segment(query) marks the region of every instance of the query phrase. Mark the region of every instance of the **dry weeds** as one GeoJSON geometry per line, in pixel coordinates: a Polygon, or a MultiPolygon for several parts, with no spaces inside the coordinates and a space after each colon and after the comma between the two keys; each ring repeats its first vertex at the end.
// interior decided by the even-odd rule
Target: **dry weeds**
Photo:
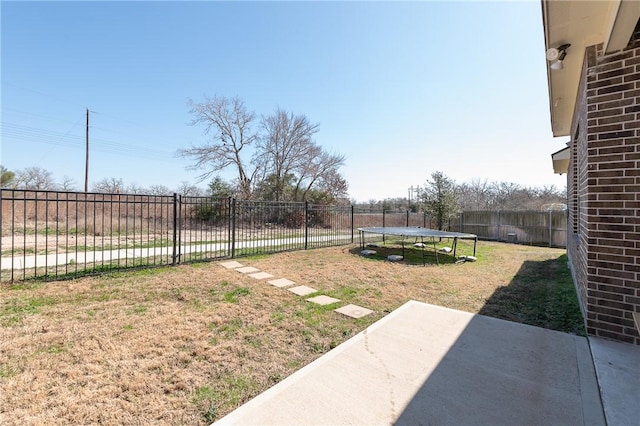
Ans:
{"type": "MultiPolygon", "coordinates": [[[[499,289],[517,283],[525,262],[544,265],[564,254],[562,250],[489,243],[479,243],[479,262],[425,267],[360,258],[357,246],[330,248],[240,259],[242,263],[314,288],[325,294],[377,311],[370,317],[354,320],[314,305],[291,293],[220,266],[217,262],[85,278],[72,281],[0,286],[0,425],[80,424],[209,424],[373,323],[408,300],[412,299],[471,312],[481,312],[499,289]]],[[[540,280],[554,280],[552,269],[540,280]]]]}

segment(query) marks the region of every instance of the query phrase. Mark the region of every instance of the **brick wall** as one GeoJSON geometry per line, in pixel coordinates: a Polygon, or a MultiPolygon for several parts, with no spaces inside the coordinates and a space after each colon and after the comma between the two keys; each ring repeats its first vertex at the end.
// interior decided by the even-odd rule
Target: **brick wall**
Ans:
{"type": "Polygon", "coordinates": [[[634,37],[626,50],[604,55],[601,44],[586,49],[585,61],[573,124],[573,152],[568,178],[568,196],[571,201],[577,194],[577,207],[571,205],[569,230],[577,222],[577,234],[568,245],[569,256],[583,310],[586,314],[587,330],[589,334],[631,343],[640,344],[640,339],[633,315],[640,312],[640,46],[639,37],[634,37]]]}
{"type": "Polygon", "coordinates": [[[586,181],[587,161],[587,87],[587,73],[590,62],[595,62],[595,46],[587,49],[582,71],[572,128],[572,134],[570,164],[567,176],[568,220],[567,250],[569,262],[583,315],[586,320],[589,316],[587,310],[587,254],[586,223],[584,215],[586,199],[586,187],[583,182],[586,181]]]}

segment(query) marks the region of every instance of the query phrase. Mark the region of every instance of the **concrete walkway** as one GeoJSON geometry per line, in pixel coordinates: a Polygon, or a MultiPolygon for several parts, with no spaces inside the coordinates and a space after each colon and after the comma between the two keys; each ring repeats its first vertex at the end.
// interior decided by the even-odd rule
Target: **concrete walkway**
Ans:
{"type": "Polygon", "coordinates": [[[590,344],[599,384],[606,419],[609,426],[640,425],[640,346],[612,341],[594,337],[589,337],[590,344]]]}
{"type": "Polygon", "coordinates": [[[296,424],[363,424],[514,425],[605,425],[605,420],[593,363],[587,338],[411,301],[218,421],[219,425],[296,424]]]}
{"type": "MultiPolygon", "coordinates": [[[[72,261],[77,264],[108,262],[125,259],[136,259],[173,256],[173,247],[142,247],[138,248],[98,251],[73,251],[47,255],[5,256],[0,258],[0,269],[4,270],[9,269],[19,270],[40,267],[62,265],[68,264],[72,261]]],[[[304,244],[305,240],[302,236],[289,238],[262,240],[240,241],[236,243],[235,250],[268,247],[283,245],[304,244]]],[[[229,242],[218,243],[181,245],[178,252],[182,255],[187,255],[196,253],[217,252],[225,253],[229,248],[229,242]]],[[[306,242],[311,244],[337,240],[351,240],[351,235],[310,236],[306,242]]]]}

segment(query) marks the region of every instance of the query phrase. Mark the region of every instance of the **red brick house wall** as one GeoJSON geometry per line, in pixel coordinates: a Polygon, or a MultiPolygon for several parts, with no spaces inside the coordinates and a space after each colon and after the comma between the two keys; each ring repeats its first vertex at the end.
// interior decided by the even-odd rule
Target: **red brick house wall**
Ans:
{"type": "Polygon", "coordinates": [[[601,45],[587,48],[572,127],[572,152],[568,175],[569,236],[568,241],[568,253],[589,334],[631,343],[640,344],[640,336],[633,315],[640,316],[640,36],[637,30],[628,47],[622,51],[604,55],[601,45]]]}

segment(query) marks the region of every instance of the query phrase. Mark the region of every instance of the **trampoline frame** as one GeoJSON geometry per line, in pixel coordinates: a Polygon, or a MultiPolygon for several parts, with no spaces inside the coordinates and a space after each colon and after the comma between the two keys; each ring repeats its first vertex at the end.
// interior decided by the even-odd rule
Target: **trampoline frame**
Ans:
{"type": "Polygon", "coordinates": [[[401,245],[402,243],[402,255],[404,259],[405,251],[404,241],[408,238],[420,238],[422,245],[422,255],[423,265],[426,265],[425,253],[424,250],[426,246],[424,239],[431,238],[436,258],[437,265],[439,264],[438,251],[436,245],[436,238],[453,238],[453,257],[456,259],[457,239],[474,239],[474,245],[473,254],[475,257],[478,237],[474,234],[461,233],[455,232],[443,231],[426,228],[416,227],[365,227],[358,228],[362,250],[365,246],[365,241],[364,234],[369,233],[382,235],[384,240],[384,235],[402,236],[401,245]]]}

